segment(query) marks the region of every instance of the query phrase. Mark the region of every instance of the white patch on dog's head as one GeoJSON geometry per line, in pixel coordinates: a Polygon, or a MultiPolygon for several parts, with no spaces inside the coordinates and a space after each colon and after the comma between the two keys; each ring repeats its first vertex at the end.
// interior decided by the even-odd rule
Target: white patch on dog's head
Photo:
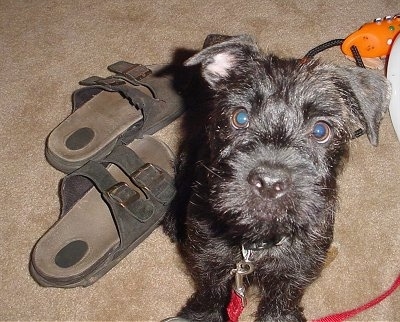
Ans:
{"type": "Polygon", "coordinates": [[[221,42],[205,48],[185,62],[186,67],[200,64],[202,65],[202,75],[212,88],[216,88],[221,80],[228,77],[237,66],[240,65],[241,61],[244,57],[243,53],[244,49],[247,49],[256,51],[257,47],[256,44],[250,36],[244,35],[231,37],[229,40],[221,42]]]}
{"type": "Polygon", "coordinates": [[[234,67],[235,63],[235,57],[227,52],[219,53],[212,57],[212,62],[205,66],[202,73],[204,77],[208,82],[212,86],[222,78],[228,77],[230,70],[234,67]]]}
{"type": "Polygon", "coordinates": [[[232,68],[233,68],[235,61],[235,57],[226,52],[222,52],[224,53],[220,53],[213,57],[213,62],[208,65],[205,69],[210,73],[220,77],[227,77],[229,73],[227,72],[232,68]]]}

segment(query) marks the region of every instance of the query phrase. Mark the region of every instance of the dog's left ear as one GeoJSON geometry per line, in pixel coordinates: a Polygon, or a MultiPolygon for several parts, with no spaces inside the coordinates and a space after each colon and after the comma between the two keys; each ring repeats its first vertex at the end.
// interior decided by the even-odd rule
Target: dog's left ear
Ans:
{"type": "Polygon", "coordinates": [[[222,40],[222,42],[216,43],[213,41],[210,46],[202,50],[192,57],[185,61],[185,66],[191,66],[201,64],[202,66],[202,74],[204,78],[213,89],[217,88],[220,81],[226,78],[235,70],[240,67],[242,63],[249,60],[253,56],[258,53],[258,48],[254,40],[249,35],[231,36],[231,37],[219,35],[218,40],[222,40]]]}
{"type": "Polygon", "coordinates": [[[391,91],[390,83],[384,76],[380,75],[373,71],[357,67],[351,67],[347,68],[340,68],[337,70],[349,88],[346,99],[349,105],[351,112],[356,116],[367,135],[372,145],[376,146],[378,142],[379,127],[382,119],[389,106],[391,91]]]}

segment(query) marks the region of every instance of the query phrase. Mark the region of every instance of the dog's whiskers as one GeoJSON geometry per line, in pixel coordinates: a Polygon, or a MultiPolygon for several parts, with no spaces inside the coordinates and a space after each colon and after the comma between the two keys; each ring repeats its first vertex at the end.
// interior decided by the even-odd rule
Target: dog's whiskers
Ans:
{"type": "Polygon", "coordinates": [[[198,165],[203,167],[204,168],[209,172],[214,175],[220,178],[222,178],[217,172],[211,169],[204,164],[202,160],[201,160],[197,162],[198,165]]]}

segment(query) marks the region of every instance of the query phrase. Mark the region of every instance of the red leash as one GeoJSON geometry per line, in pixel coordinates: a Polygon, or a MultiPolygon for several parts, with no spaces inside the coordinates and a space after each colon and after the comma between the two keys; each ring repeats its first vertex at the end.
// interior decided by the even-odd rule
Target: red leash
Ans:
{"type": "MultiPolygon", "coordinates": [[[[400,285],[400,273],[395,281],[389,289],[376,298],[357,308],[347,311],[330,315],[325,317],[314,320],[311,322],[343,322],[348,319],[380,303],[394,292],[400,285]]],[[[228,306],[227,310],[229,318],[229,322],[237,322],[242,312],[244,307],[242,299],[233,291],[231,301],[228,306]]]]}
{"type": "Polygon", "coordinates": [[[361,306],[351,310],[331,315],[312,321],[313,322],[341,322],[354,316],[378,304],[392,294],[400,285],[400,273],[397,278],[390,288],[386,291],[376,298],[365,304],[361,306]]]}

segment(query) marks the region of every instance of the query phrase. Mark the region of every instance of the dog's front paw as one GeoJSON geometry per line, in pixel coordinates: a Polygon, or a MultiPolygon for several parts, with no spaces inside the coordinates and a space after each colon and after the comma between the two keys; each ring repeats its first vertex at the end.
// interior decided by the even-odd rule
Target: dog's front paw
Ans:
{"type": "Polygon", "coordinates": [[[191,321],[184,318],[178,317],[170,317],[172,318],[168,318],[161,321],[162,322],[189,322],[191,321]]]}
{"type": "Polygon", "coordinates": [[[258,322],[305,322],[307,321],[303,314],[300,312],[295,312],[291,314],[281,315],[277,315],[273,316],[269,315],[261,317],[259,317],[255,320],[258,322]]]}
{"type": "Polygon", "coordinates": [[[179,317],[186,319],[192,322],[196,321],[203,322],[224,322],[228,320],[225,303],[220,299],[212,299],[211,296],[207,297],[203,296],[204,294],[197,292],[190,298],[185,306],[181,310],[178,314],[179,317]]]}
{"type": "MultiPolygon", "coordinates": [[[[227,320],[221,316],[221,315],[214,312],[208,313],[203,312],[205,313],[195,313],[183,316],[179,316],[177,321],[204,322],[204,321],[211,322],[224,322],[227,320]]],[[[176,320],[171,320],[174,321],[176,320]]]]}
{"type": "Polygon", "coordinates": [[[191,321],[180,317],[170,317],[172,318],[168,318],[161,321],[162,322],[189,322],[191,321]]]}
{"type": "Polygon", "coordinates": [[[187,320],[191,322],[205,322],[203,321],[212,322],[223,322],[227,321],[227,317],[222,314],[222,312],[216,311],[212,311],[208,310],[204,311],[193,311],[187,308],[185,308],[177,315],[183,320],[177,320],[179,321],[183,321],[187,320]]]}

